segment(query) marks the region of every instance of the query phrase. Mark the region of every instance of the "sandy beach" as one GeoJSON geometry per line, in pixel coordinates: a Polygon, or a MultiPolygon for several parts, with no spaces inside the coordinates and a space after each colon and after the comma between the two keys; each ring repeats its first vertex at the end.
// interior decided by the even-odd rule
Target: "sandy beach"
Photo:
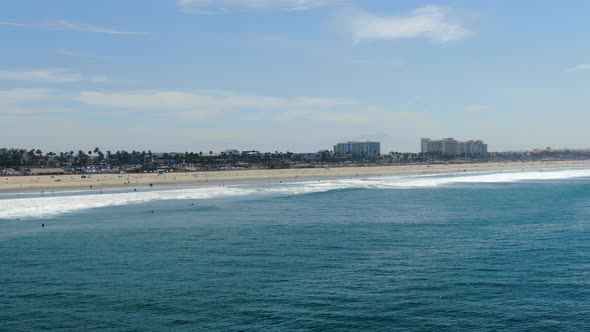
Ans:
{"type": "Polygon", "coordinates": [[[325,179],[349,177],[372,177],[381,176],[437,174],[467,172],[510,170],[526,170],[530,169],[590,167],[590,161],[552,161],[550,162],[529,162],[495,163],[432,165],[414,165],[371,167],[345,167],[302,169],[248,170],[175,173],[158,174],[153,173],[106,174],[78,175],[32,176],[16,176],[0,178],[0,191],[9,192],[18,192],[45,191],[71,189],[83,189],[96,190],[121,187],[126,188],[158,187],[160,185],[189,185],[226,184],[237,183],[245,181],[263,181],[271,183],[294,181],[309,179],[325,179]]]}

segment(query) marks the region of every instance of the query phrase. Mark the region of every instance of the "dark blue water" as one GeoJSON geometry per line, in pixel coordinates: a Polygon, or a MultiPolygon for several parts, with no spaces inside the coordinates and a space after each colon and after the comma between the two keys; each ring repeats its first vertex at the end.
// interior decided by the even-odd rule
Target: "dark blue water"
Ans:
{"type": "Polygon", "coordinates": [[[88,210],[41,220],[0,221],[0,331],[68,330],[72,331],[103,330],[246,331],[366,331],[389,330],[429,331],[578,331],[590,329],[590,179],[572,179],[559,181],[457,185],[436,188],[375,190],[349,189],[294,196],[238,198],[198,201],[174,200],[88,210]]]}

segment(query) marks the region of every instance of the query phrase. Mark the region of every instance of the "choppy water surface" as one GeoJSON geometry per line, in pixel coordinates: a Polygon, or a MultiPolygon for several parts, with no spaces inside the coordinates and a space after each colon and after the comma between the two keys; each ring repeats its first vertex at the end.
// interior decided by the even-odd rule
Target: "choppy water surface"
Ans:
{"type": "Polygon", "coordinates": [[[60,195],[49,197],[1,197],[0,206],[0,331],[113,329],[118,330],[423,330],[505,330],[580,331],[590,327],[590,175],[587,170],[551,171],[341,180],[277,185],[255,185],[93,195],[60,195]]]}

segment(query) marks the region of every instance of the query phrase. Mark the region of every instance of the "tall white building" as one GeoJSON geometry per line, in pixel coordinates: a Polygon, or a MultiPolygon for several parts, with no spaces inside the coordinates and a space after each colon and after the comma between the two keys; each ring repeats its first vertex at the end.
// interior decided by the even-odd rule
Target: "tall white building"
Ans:
{"type": "Polygon", "coordinates": [[[380,142],[374,142],[370,141],[362,142],[354,141],[350,141],[345,143],[339,143],[334,146],[334,155],[337,157],[365,158],[374,158],[380,156],[380,142]]]}
{"type": "Polygon", "coordinates": [[[440,152],[451,155],[464,155],[483,154],[487,154],[487,145],[481,140],[458,141],[452,138],[446,138],[439,140],[432,140],[428,138],[421,138],[421,153],[440,152]]]}

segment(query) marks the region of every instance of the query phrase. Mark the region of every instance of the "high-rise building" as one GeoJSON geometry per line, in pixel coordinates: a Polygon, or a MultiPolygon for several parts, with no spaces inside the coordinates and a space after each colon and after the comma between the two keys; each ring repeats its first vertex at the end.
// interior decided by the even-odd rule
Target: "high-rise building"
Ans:
{"type": "Polygon", "coordinates": [[[373,142],[369,141],[363,142],[354,141],[350,141],[345,143],[339,143],[334,146],[334,155],[337,157],[364,158],[374,158],[380,156],[380,142],[373,142]]]}
{"type": "Polygon", "coordinates": [[[458,141],[452,138],[446,138],[439,140],[432,140],[428,138],[421,138],[421,153],[440,152],[451,155],[464,155],[487,154],[487,145],[481,140],[458,141]]]}

